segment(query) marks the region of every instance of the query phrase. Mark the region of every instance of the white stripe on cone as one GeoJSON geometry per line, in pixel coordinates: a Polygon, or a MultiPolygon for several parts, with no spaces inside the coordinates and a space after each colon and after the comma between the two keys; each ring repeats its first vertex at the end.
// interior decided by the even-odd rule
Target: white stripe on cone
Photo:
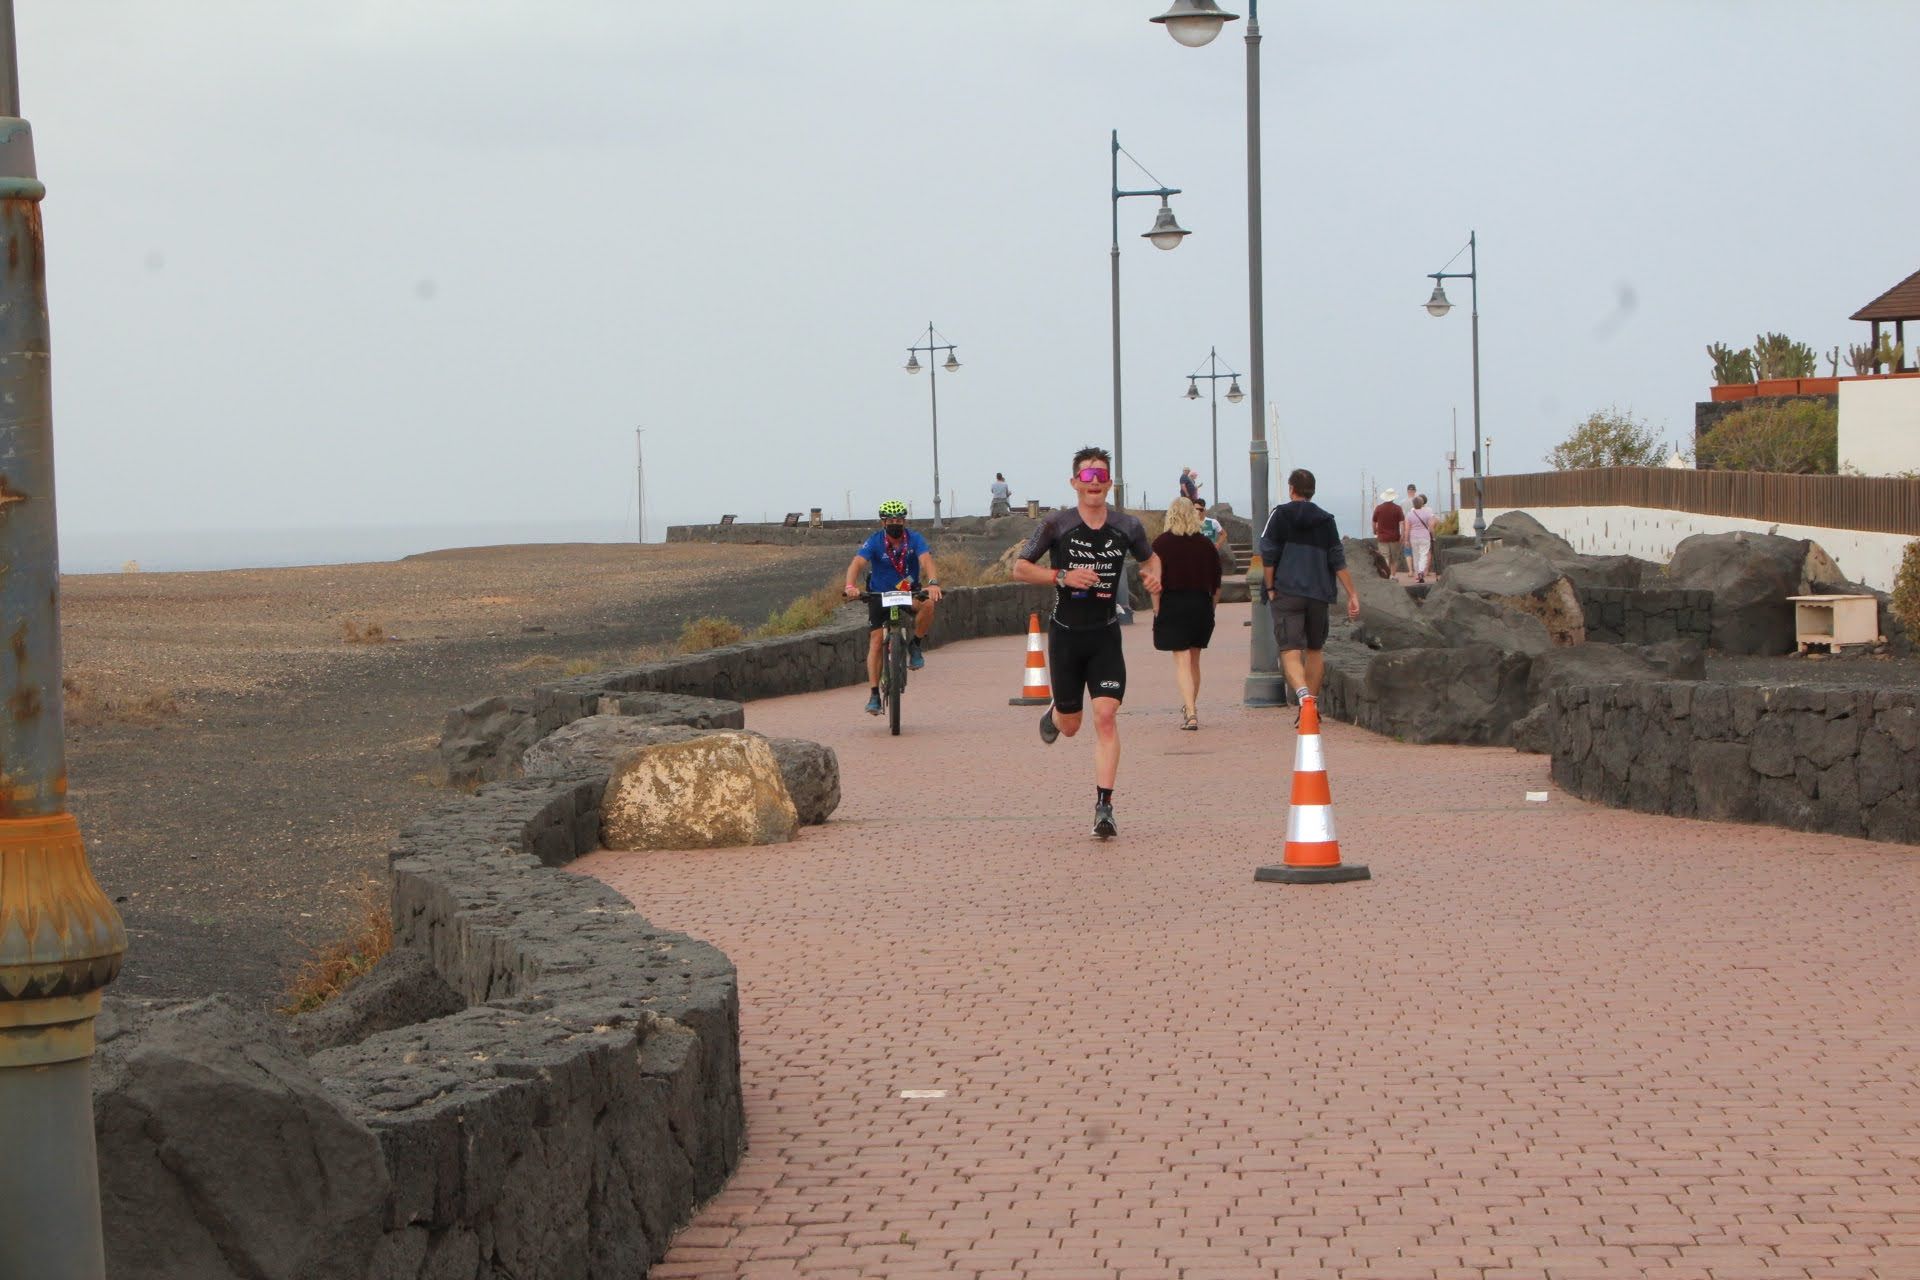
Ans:
{"type": "Polygon", "coordinates": [[[1027,668],[1023,689],[1030,693],[1036,691],[1044,693],[1050,688],[1044,668],[1031,668],[1027,668]]]}
{"type": "Polygon", "coordinates": [[[1038,632],[1029,632],[1027,639],[1027,645],[1026,652],[1031,653],[1043,653],[1042,638],[1038,632]]]}
{"type": "Polygon", "coordinates": [[[1332,807],[1328,805],[1315,805],[1295,804],[1290,807],[1288,821],[1287,844],[1308,844],[1331,843],[1337,841],[1332,807]]]}
{"type": "Polygon", "coordinates": [[[1296,739],[1296,759],[1294,769],[1295,773],[1322,773],[1326,771],[1319,734],[1301,734],[1296,739]]]}

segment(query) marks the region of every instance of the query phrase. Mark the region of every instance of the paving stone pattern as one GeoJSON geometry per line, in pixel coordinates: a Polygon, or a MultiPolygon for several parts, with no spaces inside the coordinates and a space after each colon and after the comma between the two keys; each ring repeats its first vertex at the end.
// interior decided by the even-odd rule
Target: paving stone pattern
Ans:
{"type": "Polygon", "coordinates": [[[903,736],[890,739],[850,689],[755,704],[756,728],[824,740],[839,753],[846,795],[835,820],[777,848],[589,857],[578,864],[626,891],[648,919],[714,942],[738,964],[749,1149],[737,1175],[675,1241],[653,1277],[1143,1277],[1377,1280],[1883,1280],[1920,1275],[1916,926],[1920,926],[1920,858],[1866,841],[1644,815],[1524,792],[1549,789],[1546,760],[1495,748],[1404,745],[1335,723],[1324,737],[1343,851],[1373,868],[1370,883],[1304,887],[1253,884],[1254,866],[1278,859],[1292,748],[1291,712],[1231,708],[1245,664],[1244,610],[1224,609],[1201,698],[1202,732],[1178,731],[1170,664],[1132,630],[1117,841],[1089,841],[1091,742],[1039,743],[1032,709],[1006,707],[1022,672],[1018,638],[969,642],[935,654],[910,685],[903,736]]]}

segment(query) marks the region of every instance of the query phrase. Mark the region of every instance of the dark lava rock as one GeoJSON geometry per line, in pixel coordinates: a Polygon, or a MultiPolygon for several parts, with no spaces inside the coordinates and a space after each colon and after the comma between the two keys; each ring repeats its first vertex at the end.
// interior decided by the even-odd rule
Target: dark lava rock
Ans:
{"type": "Polygon", "coordinates": [[[1680,542],[1668,566],[1667,579],[1673,587],[1710,590],[1713,594],[1712,648],[1729,654],[1782,654],[1795,650],[1794,609],[1787,597],[1807,592],[1816,583],[1842,579],[1831,557],[1812,540],[1744,532],[1693,535],[1680,542]]]}
{"type": "Polygon", "coordinates": [[[169,1007],[133,1006],[111,1000],[99,1023],[93,1080],[103,1223],[109,1274],[125,1280],[360,1280],[381,1237],[389,1181],[379,1141],[332,1097],[287,1034],[270,1018],[217,995],[169,1007]]]}
{"type": "Polygon", "coordinates": [[[347,989],[317,1009],[291,1019],[288,1028],[293,1041],[308,1055],[343,1045],[356,1044],[370,1035],[450,1015],[465,1008],[467,1003],[441,977],[424,952],[397,946],[347,989]]]}

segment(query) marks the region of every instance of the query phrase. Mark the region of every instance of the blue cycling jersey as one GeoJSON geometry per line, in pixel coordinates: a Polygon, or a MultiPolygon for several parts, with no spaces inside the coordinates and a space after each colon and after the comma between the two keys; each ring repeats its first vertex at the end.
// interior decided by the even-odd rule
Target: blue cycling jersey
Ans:
{"type": "Polygon", "coordinates": [[[920,584],[920,556],[930,553],[929,544],[919,532],[909,529],[901,539],[894,540],[892,547],[884,530],[876,530],[862,546],[858,555],[869,563],[867,586],[870,591],[898,589],[903,577],[911,588],[917,589],[920,584]]]}

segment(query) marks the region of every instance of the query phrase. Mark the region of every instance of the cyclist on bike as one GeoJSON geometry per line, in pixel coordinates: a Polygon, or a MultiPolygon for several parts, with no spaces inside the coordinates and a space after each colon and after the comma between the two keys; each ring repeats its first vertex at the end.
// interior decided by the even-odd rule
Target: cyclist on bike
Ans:
{"type": "Polygon", "coordinates": [[[1053,705],[1041,716],[1039,731],[1045,743],[1076,735],[1082,723],[1085,695],[1091,694],[1095,731],[1096,806],[1093,835],[1104,840],[1116,835],[1112,803],[1120,751],[1116,716],[1125,694],[1126,667],[1116,609],[1118,595],[1126,590],[1124,563],[1129,552],[1142,562],[1141,580],[1151,594],[1160,591],[1160,565],[1139,519],[1106,505],[1112,480],[1109,454],[1104,449],[1087,446],[1074,455],[1072,485],[1079,502],[1048,516],[1019,550],[1011,568],[1015,581],[1056,587],[1058,594],[1048,642],[1053,705]]]}
{"type": "MultiPolygon", "coordinates": [[[[925,666],[921,642],[931,629],[935,605],[941,597],[934,560],[924,536],[906,527],[907,508],[903,502],[890,499],[879,506],[880,528],[868,538],[847,567],[845,592],[849,599],[858,598],[864,590],[871,592],[925,589],[928,599],[916,608],[915,634],[910,644],[909,667],[916,670],[925,666]],[[864,575],[866,587],[859,584],[864,575]]],[[[886,612],[877,597],[869,600],[870,643],[867,660],[870,694],[865,710],[879,716],[884,710],[879,688],[886,612]]]]}

